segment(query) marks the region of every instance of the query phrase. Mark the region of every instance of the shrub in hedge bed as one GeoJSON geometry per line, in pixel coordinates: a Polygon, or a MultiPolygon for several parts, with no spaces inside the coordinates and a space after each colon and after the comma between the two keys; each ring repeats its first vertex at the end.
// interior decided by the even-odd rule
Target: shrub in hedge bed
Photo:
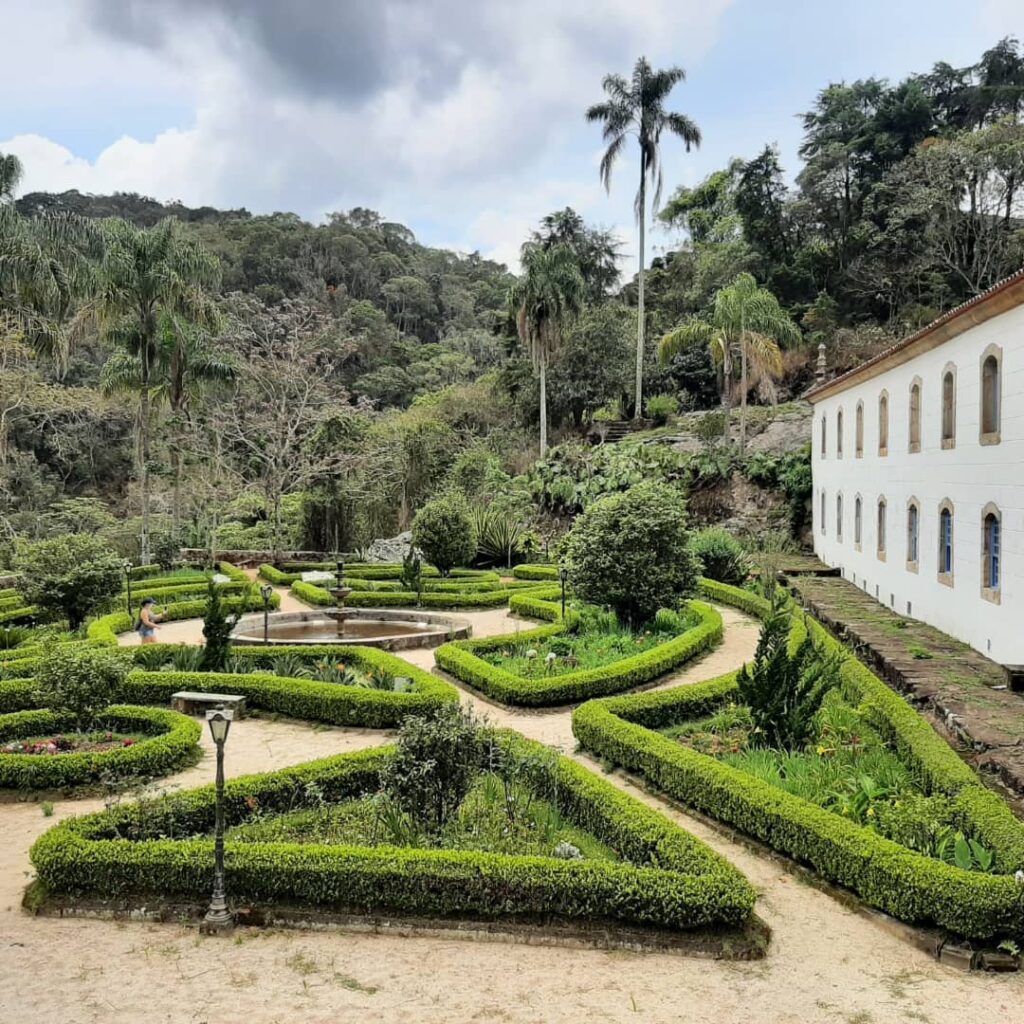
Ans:
{"type": "MultiPolygon", "coordinates": [[[[438,849],[226,842],[227,885],[235,901],[300,903],[330,910],[500,918],[531,916],[606,920],[678,930],[743,925],[752,914],[756,893],[740,872],[704,844],[634,798],[564,757],[551,758],[547,748],[506,734],[503,743],[510,756],[544,761],[555,778],[558,803],[562,811],[618,850],[630,862],[580,861],[438,849]]],[[[213,839],[171,840],[151,837],[155,822],[173,821],[177,832],[188,836],[211,831],[214,823],[214,788],[210,786],[164,798],[147,808],[144,819],[137,805],[123,805],[101,813],[67,820],[38,838],[30,854],[44,893],[204,900],[213,853],[213,839]]],[[[287,810],[311,782],[332,802],[372,792],[395,748],[387,747],[328,758],[282,771],[230,780],[226,788],[226,815],[229,825],[245,821],[254,802],[263,813],[287,810]]]]}
{"type": "Polygon", "coordinates": [[[543,678],[526,678],[485,661],[476,652],[497,650],[509,645],[543,639],[574,627],[574,614],[562,623],[559,605],[549,599],[555,595],[549,590],[514,596],[513,611],[550,620],[553,624],[522,633],[450,642],[435,649],[435,659],[438,665],[466,684],[503,703],[525,706],[548,706],[571,703],[636,687],[654,680],[720,642],[722,631],[721,617],[713,608],[700,602],[692,602],[690,606],[699,618],[698,624],[681,635],[651,649],[598,668],[584,669],[543,678]]]}
{"type": "Polygon", "coordinates": [[[529,581],[558,580],[559,567],[555,565],[526,563],[518,565],[513,568],[512,573],[515,579],[529,581]]]}
{"type": "MultiPolygon", "coordinates": [[[[388,608],[405,607],[429,609],[488,608],[504,606],[509,600],[509,590],[505,588],[480,590],[474,589],[463,589],[456,587],[454,591],[424,591],[419,597],[412,591],[375,590],[369,591],[354,590],[346,597],[346,607],[375,607],[388,608]]],[[[301,581],[297,581],[291,585],[291,591],[295,597],[307,604],[320,607],[336,607],[335,598],[323,587],[301,581]]]]}
{"type": "MultiPolygon", "coordinates": [[[[197,720],[170,710],[112,705],[98,716],[93,729],[152,734],[132,745],[107,751],[40,754],[0,753],[0,789],[58,789],[93,784],[113,778],[166,775],[198,759],[201,727],[197,720]]],[[[0,746],[12,740],[37,735],[54,735],[74,729],[73,716],[42,709],[0,715],[0,746]]]]}
{"type": "MultiPolygon", "coordinates": [[[[588,702],[573,713],[573,734],[586,749],[638,774],[669,795],[766,842],[774,848],[814,867],[823,877],[852,889],[866,902],[908,922],[939,925],[979,940],[1004,935],[1024,936],[1024,887],[1011,873],[1024,867],[1024,826],[909,704],[850,654],[845,656],[839,668],[839,687],[903,760],[926,792],[940,792],[953,799],[963,826],[994,853],[1000,875],[966,871],[910,850],[866,828],[652,730],[707,715],[736,693],[735,672],[700,684],[654,693],[622,696],[588,702]]],[[[705,595],[763,616],[768,603],[744,590],[704,582],[705,595]]],[[[842,648],[817,622],[794,614],[792,644],[805,628],[830,651],[842,648]]]]}

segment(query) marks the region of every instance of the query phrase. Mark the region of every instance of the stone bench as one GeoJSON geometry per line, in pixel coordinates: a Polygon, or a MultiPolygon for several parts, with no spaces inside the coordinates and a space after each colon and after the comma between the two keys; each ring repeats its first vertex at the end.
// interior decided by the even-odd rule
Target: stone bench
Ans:
{"type": "Polygon", "coordinates": [[[243,718],[245,709],[246,699],[243,695],[224,694],[192,691],[178,691],[171,696],[171,705],[174,710],[187,714],[195,714],[204,710],[210,710],[221,707],[232,710],[235,718],[243,718]]]}

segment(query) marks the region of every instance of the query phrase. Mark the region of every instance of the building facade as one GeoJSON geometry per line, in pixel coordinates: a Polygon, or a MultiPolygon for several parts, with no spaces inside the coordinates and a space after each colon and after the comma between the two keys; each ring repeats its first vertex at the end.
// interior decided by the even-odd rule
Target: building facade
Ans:
{"type": "Polygon", "coordinates": [[[812,449],[814,545],[818,557],[895,612],[923,620],[1005,665],[1024,665],[1024,270],[853,370],[816,386],[807,396],[814,406],[812,449]]]}

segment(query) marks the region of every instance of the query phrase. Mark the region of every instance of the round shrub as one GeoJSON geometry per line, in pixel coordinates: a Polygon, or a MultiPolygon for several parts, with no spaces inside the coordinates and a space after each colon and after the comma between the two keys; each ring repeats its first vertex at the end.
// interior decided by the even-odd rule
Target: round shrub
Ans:
{"type": "Polygon", "coordinates": [[[412,527],[412,543],[423,552],[426,560],[438,569],[442,576],[448,576],[452,568],[470,563],[476,552],[477,542],[472,516],[465,499],[456,492],[435,499],[425,504],[415,516],[412,527]]]}
{"type": "Polygon", "coordinates": [[[692,540],[691,549],[700,561],[704,577],[728,584],[738,585],[744,582],[749,573],[749,562],[742,546],[729,532],[720,527],[711,527],[696,532],[692,540]]]}
{"type": "Polygon", "coordinates": [[[694,592],[698,576],[698,563],[691,550],[685,500],[679,490],[667,484],[643,482],[622,493],[610,495],[593,503],[578,517],[565,542],[565,553],[571,585],[579,598],[593,604],[610,606],[621,620],[638,626],[651,620],[660,607],[673,607],[694,592]]]}
{"type": "Polygon", "coordinates": [[[108,648],[65,643],[50,647],[43,655],[36,670],[36,682],[40,702],[51,711],[69,716],[79,731],[88,730],[97,718],[113,701],[125,682],[128,669],[128,659],[124,652],[108,648]]]}
{"type": "Polygon", "coordinates": [[[23,576],[18,586],[26,600],[44,610],[67,619],[71,630],[77,629],[89,615],[101,608],[120,592],[122,580],[121,563],[114,551],[94,536],[87,534],[70,534],[37,542],[26,547],[18,559],[18,568],[23,576]]]}
{"type": "Polygon", "coordinates": [[[664,425],[670,418],[679,412],[679,400],[672,394],[658,394],[649,398],[647,404],[647,415],[658,425],[664,425]]]}

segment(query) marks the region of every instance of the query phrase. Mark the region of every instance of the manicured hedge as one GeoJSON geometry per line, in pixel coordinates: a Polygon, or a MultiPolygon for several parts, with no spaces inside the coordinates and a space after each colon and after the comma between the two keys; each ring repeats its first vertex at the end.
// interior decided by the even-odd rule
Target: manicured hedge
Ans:
{"type": "MultiPolygon", "coordinates": [[[[354,589],[345,599],[346,607],[358,608],[363,607],[395,608],[402,607],[430,609],[487,608],[504,606],[509,601],[510,591],[504,587],[496,589],[479,589],[474,585],[464,588],[456,586],[453,590],[425,590],[418,597],[413,591],[397,590],[380,590],[364,591],[354,589]]],[[[298,580],[291,585],[291,592],[298,599],[307,604],[320,607],[336,607],[336,601],[332,594],[323,587],[298,580]]]]}
{"type": "MultiPolygon", "coordinates": [[[[225,851],[228,888],[236,902],[299,902],[325,909],[432,916],[518,917],[529,916],[608,920],[680,930],[744,924],[750,917],[757,894],[732,865],[659,814],[564,757],[556,757],[558,803],[580,823],[635,862],[618,863],[410,848],[227,842],[225,851]]],[[[30,853],[44,892],[201,900],[208,888],[214,843],[209,839],[110,838],[144,831],[137,807],[129,805],[61,823],[39,838],[30,853]]],[[[231,825],[246,819],[254,802],[262,812],[287,810],[308,784],[315,783],[330,801],[359,796],[375,788],[380,772],[393,754],[393,747],[331,757],[274,773],[236,779],[227,783],[226,814],[231,825]]],[[[148,814],[165,815],[183,835],[209,832],[214,822],[214,789],[209,786],[162,799],[148,814]]],[[[507,737],[507,748],[513,756],[548,758],[551,753],[539,745],[507,737]]]]}
{"type": "Polygon", "coordinates": [[[41,615],[41,610],[35,605],[20,604],[0,611],[0,624],[13,624],[26,622],[41,615]]]}
{"type": "MultiPolygon", "coordinates": [[[[637,694],[589,702],[573,712],[573,733],[586,749],[643,777],[668,795],[734,826],[809,865],[830,880],[850,888],[870,904],[908,922],[939,925],[973,938],[1024,934],[1024,886],[1010,874],[992,875],[966,871],[914,852],[867,829],[651,730],[703,716],[733,695],[736,688],[734,673],[699,684],[651,694],[637,694]]],[[[941,791],[954,799],[963,825],[995,853],[998,870],[1009,873],[1024,867],[1024,824],[1016,820],[1003,801],[989,791],[955,753],[909,705],[852,656],[846,654],[840,668],[840,685],[911,769],[927,792],[941,791]]],[[[768,606],[758,596],[721,584],[703,584],[706,595],[763,616],[768,606]]],[[[795,613],[792,643],[805,628],[830,651],[843,648],[816,623],[795,613]]]]}
{"type": "Polygon", "coordinates": [[[558,565],[542,564],[521,564],[513,567],[512,574],[516,579],[529,581],[552,580],[557,581],[559,577],[559,569],[558,565]]]}
{"type": "Polygon", "coordinates": [[[485,661],[475,652],[499,650],[510,645],[544,639],[573,627],[575,621],[561,622],[559,605],[550,600],[551,590],[515,595],[513,611],[555,621],[551,624],[524,633],[450,642],[434,651],[437,664],[460,680],[492,698],[508,704],[527,706],[549,706],[576,702],[649,683],[720,642],[722,634],[721,616],[712,608],[700,602],[690,603],[700,622],[685,633],[651,649],[602,667],[575,671],[543,678],[526,678],[485,661]]]}
{"type": "MultiPolygon", "coordinates": [[[[115,778],[166,775],[198,759],[201,725],[194,719],[170,710],[121,706],[111,706],[99,717],[95,731],[138,732],[153,734],[131,746],[103,752],[85,752],[48,755],[0,753],[0,789],[58,789],[93,784],[115,778]]],[[[73,730],[73,717],[48,710],[26,710],[0,716],[0,747],[12,740],[39,735],[55,735],[73,730]]]]}
{"type": "Polygon", "coordinates": [[[301,580],[301,572],[285,572],[267,563],[259,565],[259,576],[271,584],[278,586],[290,586],[297,581],[301,580]]]}

